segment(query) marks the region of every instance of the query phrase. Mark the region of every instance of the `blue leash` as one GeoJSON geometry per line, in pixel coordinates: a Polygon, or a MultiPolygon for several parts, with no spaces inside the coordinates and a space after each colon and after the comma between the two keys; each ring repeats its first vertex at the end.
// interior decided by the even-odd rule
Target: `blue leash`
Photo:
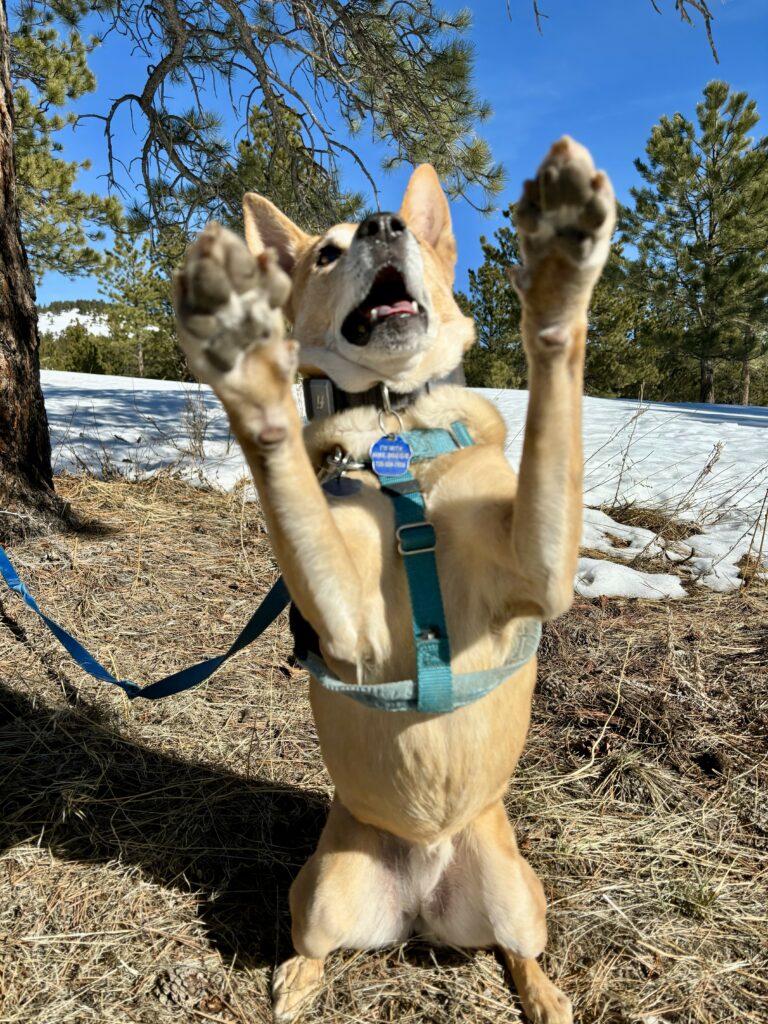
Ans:
{"type": "Polygon", "coordinates": [[[178,693],[195,686],[209,678],[225,661],[257,639],[288,605],[290,597],[281,576],[275,584],[234,642],[225,653],[165,677],[143,688],[129,680],[118,680],[70,634],[54,620],[44,614],[17,574],[4,549],[0,545],[0,574],[10,589],[19,594],[27,605],[43,620],[49,629],[83,670],[97,679],[114,684],[123,689],[130,699],[141,698],[156,700],[178,693]]]}

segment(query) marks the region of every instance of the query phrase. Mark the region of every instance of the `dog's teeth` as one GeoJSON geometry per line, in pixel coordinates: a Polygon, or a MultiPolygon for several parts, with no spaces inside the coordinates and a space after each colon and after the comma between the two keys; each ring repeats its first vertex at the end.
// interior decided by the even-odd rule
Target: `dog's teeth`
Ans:
{"type": "Polygon", "coordinates": [[[379,317],[379,312],[377,308],[371,309],[370,318],[371,323],[375,323],[379,317]]]}
{"type": "Polygon", "coordinates": [[[418,302],[414,301],[412,301],[411,306],[412,309],[415,314],[419,314],[419,307],[418,302]]]}

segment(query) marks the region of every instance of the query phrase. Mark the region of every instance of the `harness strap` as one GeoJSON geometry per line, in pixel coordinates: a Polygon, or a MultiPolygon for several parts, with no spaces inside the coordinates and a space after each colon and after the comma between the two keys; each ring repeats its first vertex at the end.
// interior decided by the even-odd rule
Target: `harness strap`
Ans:
{"type": "MultiPolygon", "coordinates": [[[[381,489],[392,501],[395,514],[398,550],[404,559],[410,597],[416,654],[416,678],[378,684],[347,684],[333,674],[318,653],[304,649],[296,651],[297,660],[324,689],[377,710],[446,713],[480,699],[509,678],[535,655],[541,637],[541,623],[534,619],[522,620],[507,661],[502,666],[453,676],[450,664],[450,647],[434,553],[436,541],[435,527],[424,518],[425,507],[419,484],[409,472],[397,476],[380,476],[381,489]]],[[[448,429],[413,430],[400,435],[412,450],[411,464],[431,459],[475,444],[462,421],[454,421],[448,429]]]]}
{"type": "Polygon", "coordinates": [[[425,519],[425,508],[423,496],[414,478],[407,472],[399,476],[381,477],[382,486],[392,501],[395,516],[397,549],[404,561],[410,596],[412,623],[416,655],[417,707],[418,711],[439,712],[453,708],[453,694],[450,645],[435,557],[436,535],[433,525],[425,519]]]}
{"type": "MultiPolygon", "coordinates": [[[[372,709],[396,712],[429,710],[420,705],[421,684],[413,679],[377,684],[365,684],[357,685],[344,683],[330,671],[323,660],[312,652],[296,659],[317,681],[324,689],[362,704],[372,709]]],[[[508,679],[535,655],[541,637],[541,623],[534,619],[522,620],[508,659],[502,666],[453,676],[451,707],[434,713],[440,713],[465,706],[485,696],[508,679]]]]}
{"type": "MultiPolygon", "coordinates": [[[[416,710],[433,713],[447,712],[455,707],[450,645],[435,555],[437,539],[434,527],[426,518],[425,502],[418,482],[408,470],[396,476],[379,476],[381,486],[392,502],[396,525],[395,536],[398,553],[403,557],[409,591],[416,660],[416,710]]],[[[468,444],[473,444],[463,424],[458,421],[449,430],[437,429],[412,430],[401,435],[412,451],[411,463],[428,460],[457,450],[461,445],[460,437],[468,444]]]]}

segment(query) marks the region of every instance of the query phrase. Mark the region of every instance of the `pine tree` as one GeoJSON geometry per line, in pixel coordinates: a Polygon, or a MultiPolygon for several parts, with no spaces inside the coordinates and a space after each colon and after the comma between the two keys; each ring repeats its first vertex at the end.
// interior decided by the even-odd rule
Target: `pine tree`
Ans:
{"type": "Polygon", "coordinates": [[[699,368],[699,398],[703,403],[715,401],[715,365],[718,360],[737,361],[748,379],[748,365],[765,351],[763,344],[768,288],[768,138],[753,140],[750,134],[760,121],[755,104],[744,92],[731,92],[726,83],[717,81],[707,84],[702,102],[697,106],[697,126],[679,113],[661,119],[652,131],[646,148],[647,159],[635,163],[647,186],[631,190],[636,206],[626,217],[624,236],[637,247],[641,272],[638,278],[648,304],[656,310],[658,322],[657,342],[670,346],[675,355],[695,360],[699,368]]]}
{"type": "Polygon", "coordinates": [[[68,325],[57,338],[50,334],[42,334],[40,341],[40,363],[42,368],[54,370],[94,374],[106,373],[103,359],[102,338],[90,334],[85,326],[77,321],[68,325]]]}
{"type": "Polygon", "coordinates": [[[235,230],[242,231],[242,197],[247,192],[256,192],[266,196],[306,231],[319,233],[333,223],[363,219],[365,211],[362,194],[342,190],[337,174],[320,163],[303,146],[300,121],[288,111],[284,114],[290,139],[288,148],[281,146],[271,128],[269,115],[262,109],[254,108],[249,119],[249,138],[238,143],[234,165],[224,164],[212,199],[210,182],[203,191],[194,185],[171,188],[160,182],[154,183],[150,207],[158,208],[166,214],[160,226],[139,204],[132,207],[129,217],[130,226],[137,231],[152,231],[162,257],[167,257],[170,268],[177,265],[180,253],[186,245],[186,234],[177,230],[185,212],[206,205],[206,214],[235,230]]]}
{"type": "MultiPolygon", "coordinates": [[[[40,280],[46,271],[56,271],[71,277],[91,271],[101,263],[101,253],[90,244],[104,240],[104,229],[119,226],[122,207],[116,198],[86,193],[73,187],[79,172],[90,167],[89,161],[68,161],[59,156],[62,146],[58,138],[63,130],[77,121],[74,113],[52,113],[95,89],[95,79],[86,61],[97,40],[85,41],[73,27],[64,39],[58,33],[54,11],[27,2],[19,10],[17,23],[11,37],[11,81],[14,97],[14,139],[18,197],[23,240],[34,277],[40,280]]],[[[77,20],[88,8],[81,0],[56,4],[58,15],[65,21],[77,20]]]]}
{"type": "Polygon", "coordinates": [[[103,266],[99,271],[100,291],[112,301],[105,312],[110,336],[99,341],[99,357],[104,372],[119,375],[165,379],[189,379],[184,360],[176,342],[174,316],[171,301],[170,279],[153,257],[154,250],[147,237],[139,244],[128,235],[118,234],[103,266]]]}
{"type": "Polygon", "coordinates": [[[513,205],[503,211],[503,215],[509,222],[495,232],[493,244],[483,235],[480,240],[484,259],[479,268],[469,270],[469,294],[458,293],[457,298],[462,310],[475,321],[477,335],[476,342],[465,356],[464,366],[467,385],[475,387],[504,388],[518,388],[526,386],[527,371],[520,330],[521,310],[519,300],[509,281],[506,269],[520,262],[520,253],[515,230],[511,222],[513,205]]]}
{"type": "Polygon", "coordinates": [[[621,240],[616,238],[593,295],[588,314],[588,329],[585,370],[585,393],[596,396],[633,398],[642,395],[661,399],[669,397],[669,374],[672,368],[660,350],[656,327],[656,312],[644,302],[637,263],[628,258],[621,240]]]}

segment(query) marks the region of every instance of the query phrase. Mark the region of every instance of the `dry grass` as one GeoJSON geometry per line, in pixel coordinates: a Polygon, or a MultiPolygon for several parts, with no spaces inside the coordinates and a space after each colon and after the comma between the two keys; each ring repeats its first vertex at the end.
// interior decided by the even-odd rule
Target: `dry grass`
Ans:
{"type": "MultiPolygon", "coordinates": [[[[317,841],[330,787],[320,758],[302,679],[287,663],[291,643],[283,620],[200,689],[159,703],[127,702],[117,689],[83,678],[42,625],[14,597],[0,597],[0,774],[5,780],[0,868],[0,1020],[4,1024],[114,1022],[268,1022],[271,967],[289,951],[287,886],[317,841]]],[[[581,1024],[761,1022],[768,1019],[766,722],[768,702],[768,591],[758,586],[734,595],[701,594],[679,603],[584,601],[546,630],[530,740],[508,801],[524,850],[545,882],[551,906],[547,967],[573,998],[581,1024]]],[[[88,643],[114,671],[143,682],[225,648],[275,575],[257,509],[234,496],[206,493],[161,479],[143,485],[69,478],[59,488],[91,526],[83,532],[24,541],[11,551],[18,568],[45,609],[88,643]]],[[[330,959],[329,984],[307,1022],[408,1022],[412,1024],[510,1024],[521,1019],[501,965],[492,952],[465,953],[415,944],[371,954],[338,953],[330,959]]]]}
{"type": "Polygon", "coordinates": [[[763,590],[768,589],[768,573],[762,557],[762,552],[760,558],[747,552],[738,563],[741,576],[744,581],[744,587],[748,587],[753,590],[762,588],[763,590]]]}
{"type": "Polygon", "coordinates": [[[683,541],[701,531],[701,527],[697,523],[676,518],[663,509],[636,505],[632,503],[615,505],[600,505],[600,510],[611,517],[614,521],[620,524],[648,530],[667,541],[683,541]]]}

